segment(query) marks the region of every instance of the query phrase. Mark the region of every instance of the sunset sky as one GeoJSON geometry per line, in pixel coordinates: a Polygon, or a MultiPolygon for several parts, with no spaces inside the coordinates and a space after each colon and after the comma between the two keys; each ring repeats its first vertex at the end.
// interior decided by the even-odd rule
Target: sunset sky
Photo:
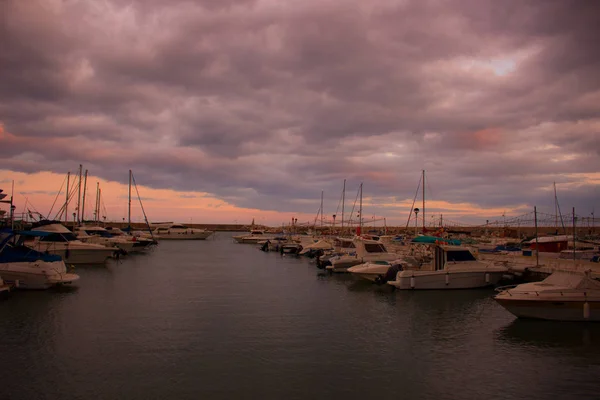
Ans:
{"type": "MultiPolygon", "coordinates": [[[[7,0],[0,3],[0,188],[9,193],[14,180],[17,212],[33,208],[47,215],[69,171],[74,174],[81,164],[89,171],[87,207],[93,208],[96,182],[100,182],[107,219],[119,221],[127,215],[128,170],[133,170],[149,220],[209,223],[257,223],[278,225],[295,217],[300,221],[314,220],[323,190],[325,216],[340,215],[342,184],[346,178],[346,212],[351,209],[363,181],[364,218],[385,217],[388,224],[405,224],[422,172],[426,170],[427,223],[442,216],[449,221],[479,223],[532,212],[534,207],[554,213],[554,181],[562,211],[574,209],[584,218],[594,212],[600,193],[600,2],[593,0],[412,0],[184,0],[7,0]]],[[[140,203],[135,203],[133,220],[141,220],[140,203]]]]}

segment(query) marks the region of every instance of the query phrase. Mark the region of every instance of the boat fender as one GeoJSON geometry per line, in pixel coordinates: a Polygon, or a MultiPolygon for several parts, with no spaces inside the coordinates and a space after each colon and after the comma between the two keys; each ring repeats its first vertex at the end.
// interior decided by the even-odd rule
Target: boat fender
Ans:
{"type": "Polygon", "coordinates": [[[411,289],[414,289],[415,287],[415,279],[413,274],[410,279],[410,285],[411,289]]]}
{"type": "Polygon", "coordinates": [[[450,273],[446,272],[445,279],[445,284],[448,285],[449,285],[450,280],[449,278],[449,274],[450,273]]]}
{"type": "Polygon", "coordinates": [[[490,283],[490,275],[487,271],[485,274],[485,283],[488,284],[490,283]]]}
{"type": "Polygon", "coordinates": [[[65,259],[68,259],[70,255],[70,250],[67,245],[65,252],[65,259]]]}
{"type": "Polygon", "coordinates": [[[590,317],[590,306],[588,302],[586,301],[583,306],[583,316],[585,320],[588,320],[590,317]]]}

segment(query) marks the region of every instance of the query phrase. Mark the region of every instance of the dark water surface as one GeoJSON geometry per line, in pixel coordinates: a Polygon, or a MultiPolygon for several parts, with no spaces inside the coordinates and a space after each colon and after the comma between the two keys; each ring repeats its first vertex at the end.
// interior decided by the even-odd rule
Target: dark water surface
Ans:
{"type": "Polygon", "coordinates": [[[264,399],[600,399],[600,325],[519,321],[492,301],[492,290],[402,292],[357,281],[348,276],[325,276],[306,260],[258,251],[255,246],[232,243],[229,233],[219,233],[214,241],[163,241],[154,252],[110,263],[108,267],[82,267],[74,271],[82,277],[73,291],[17,292],[0,304],[0,399],[264,399]]]}

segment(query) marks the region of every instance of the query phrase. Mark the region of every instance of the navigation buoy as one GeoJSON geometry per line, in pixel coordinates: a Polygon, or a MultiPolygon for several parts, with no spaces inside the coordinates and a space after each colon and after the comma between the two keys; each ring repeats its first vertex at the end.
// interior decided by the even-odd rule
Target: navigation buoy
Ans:
{"type": "Polygon", "coordinates": [[[586,301],[583,306],[583,316],[586,320],[590,318],[590,306],[588,302],[586,301]]]}

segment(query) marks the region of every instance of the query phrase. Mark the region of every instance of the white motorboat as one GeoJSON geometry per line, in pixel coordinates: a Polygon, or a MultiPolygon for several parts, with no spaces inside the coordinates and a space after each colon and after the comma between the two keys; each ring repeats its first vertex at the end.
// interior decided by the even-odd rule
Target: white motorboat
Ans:
{"type": "Polygon", "coordinates": [[[39,252],[59,255],[67,264],[104,264],[108,258],[115,256],[118,251],[114,248],[92,243],[85,243],[77,239],[73,233],[61,224],[55,221],[50,221],[33,228],[32,231],[40,234],[24,244],[39,252]]]}
{"type": "Polygon", "coordinates": [[[341,255],[330,258],[331,265],[326,266],[326,270],[333,272],[347,272],[348,268],[367,262],[384,261],[392,261],[398,258],[397,254],[388,252],[384,244],[383,244],[378,241],[365,239],[357,236],[353,241],[353,245],[355,246],[355,253],[351,254],[341,255]]]}
{"type": "Polygon", "coordinates": [[[508,311],[519,318],[528,318],[561,321],[600,321],[600,282],[591,278],[590,273],[557,271],[553,273],[541,282],[525,283],[513,287],[497,288],[501,292],[495,296],[495,300],[508,311]]]}
{"type": "Polygon", "coordinates": [[[131,233],[128,233],[118,228],[114,227],[106,227],[107,232],[115,237],[122,238],[132,241],[134,243],[133,247],[133,251],[136,252],[148,250],[158,243],[152,236],[149,232],[135,231],[131,231],[131,233]]]}
{"type": "Polygon", "coordinates": [[[78,275],[67,272],[67,268],[60,256],[41,253],[23,245],[24,238],[29,237],[35,237],[44,233],[28,232],[24,232],[17,235],[10,235],[0,243],[0,274],[6,282],[11,283],[20,288],[29,289],[46,289],[51,287],[70,284],[79,279],[78,275]]]}
{"type": "Polygon", "coordinates": [[[270,240],[274,240],[276,236],[274,235],[265,233],[265,231],[261,230],[252,230],[249,234],[245,234],[233,236],[233,238],[237,243],[250,244],[257,244],[262,241],[270,240]]]}
{"type": "Polygon", "coordinates": [[[319,250],[323,251],[332,250],[333,248],[332,244],[328,241],[324,239],[322,239],[315,242],[313,243],[303,247],[299,254],[302,255],[307,253],[317,251],[319,250]]]}
{"type": "Polygon", "coordinates": [[[386,282],[399,289],[461,289],[478,288],[496,285],[508,270],[505,266],[496,265],[492,261],[488,262],[478,261],[468,248],[454,245],[436,245],[433,260],[423,264],[418,268],[398,272],[395,280],[386,282]]]}
{"type": "Polygon", "coordinates": [[[194,228],[190,228],[182,224],[170,224],[158,226],[152,233],[161,240],[205,240],[215,232],[209,230],[194,228]]]}
{"type": "MultiPolygon", "coordinates": [[[[352,275],[374,282],[383,282],[391,269],[396,272],[404,268],[405,261],[402,259],[397,259],[393,261],[383,261],[385,260],[367,262],[362,264],[356,265],[347,269],[352,275]]],[[[395,272],[393,278],[395,277],[395,272]]]]}
{"type": "Polygon", "coordinates": [[[99,244],[108,247],[114,247],[122,250],[123,252],[128,253],[133,251],[136,242],[132,240],[133,239],[120,236],[114,236],[104,228],[99,226],[84,226],[76,227],[74,232],[79,240],[85,243],[90,243],[99,244]]]}

